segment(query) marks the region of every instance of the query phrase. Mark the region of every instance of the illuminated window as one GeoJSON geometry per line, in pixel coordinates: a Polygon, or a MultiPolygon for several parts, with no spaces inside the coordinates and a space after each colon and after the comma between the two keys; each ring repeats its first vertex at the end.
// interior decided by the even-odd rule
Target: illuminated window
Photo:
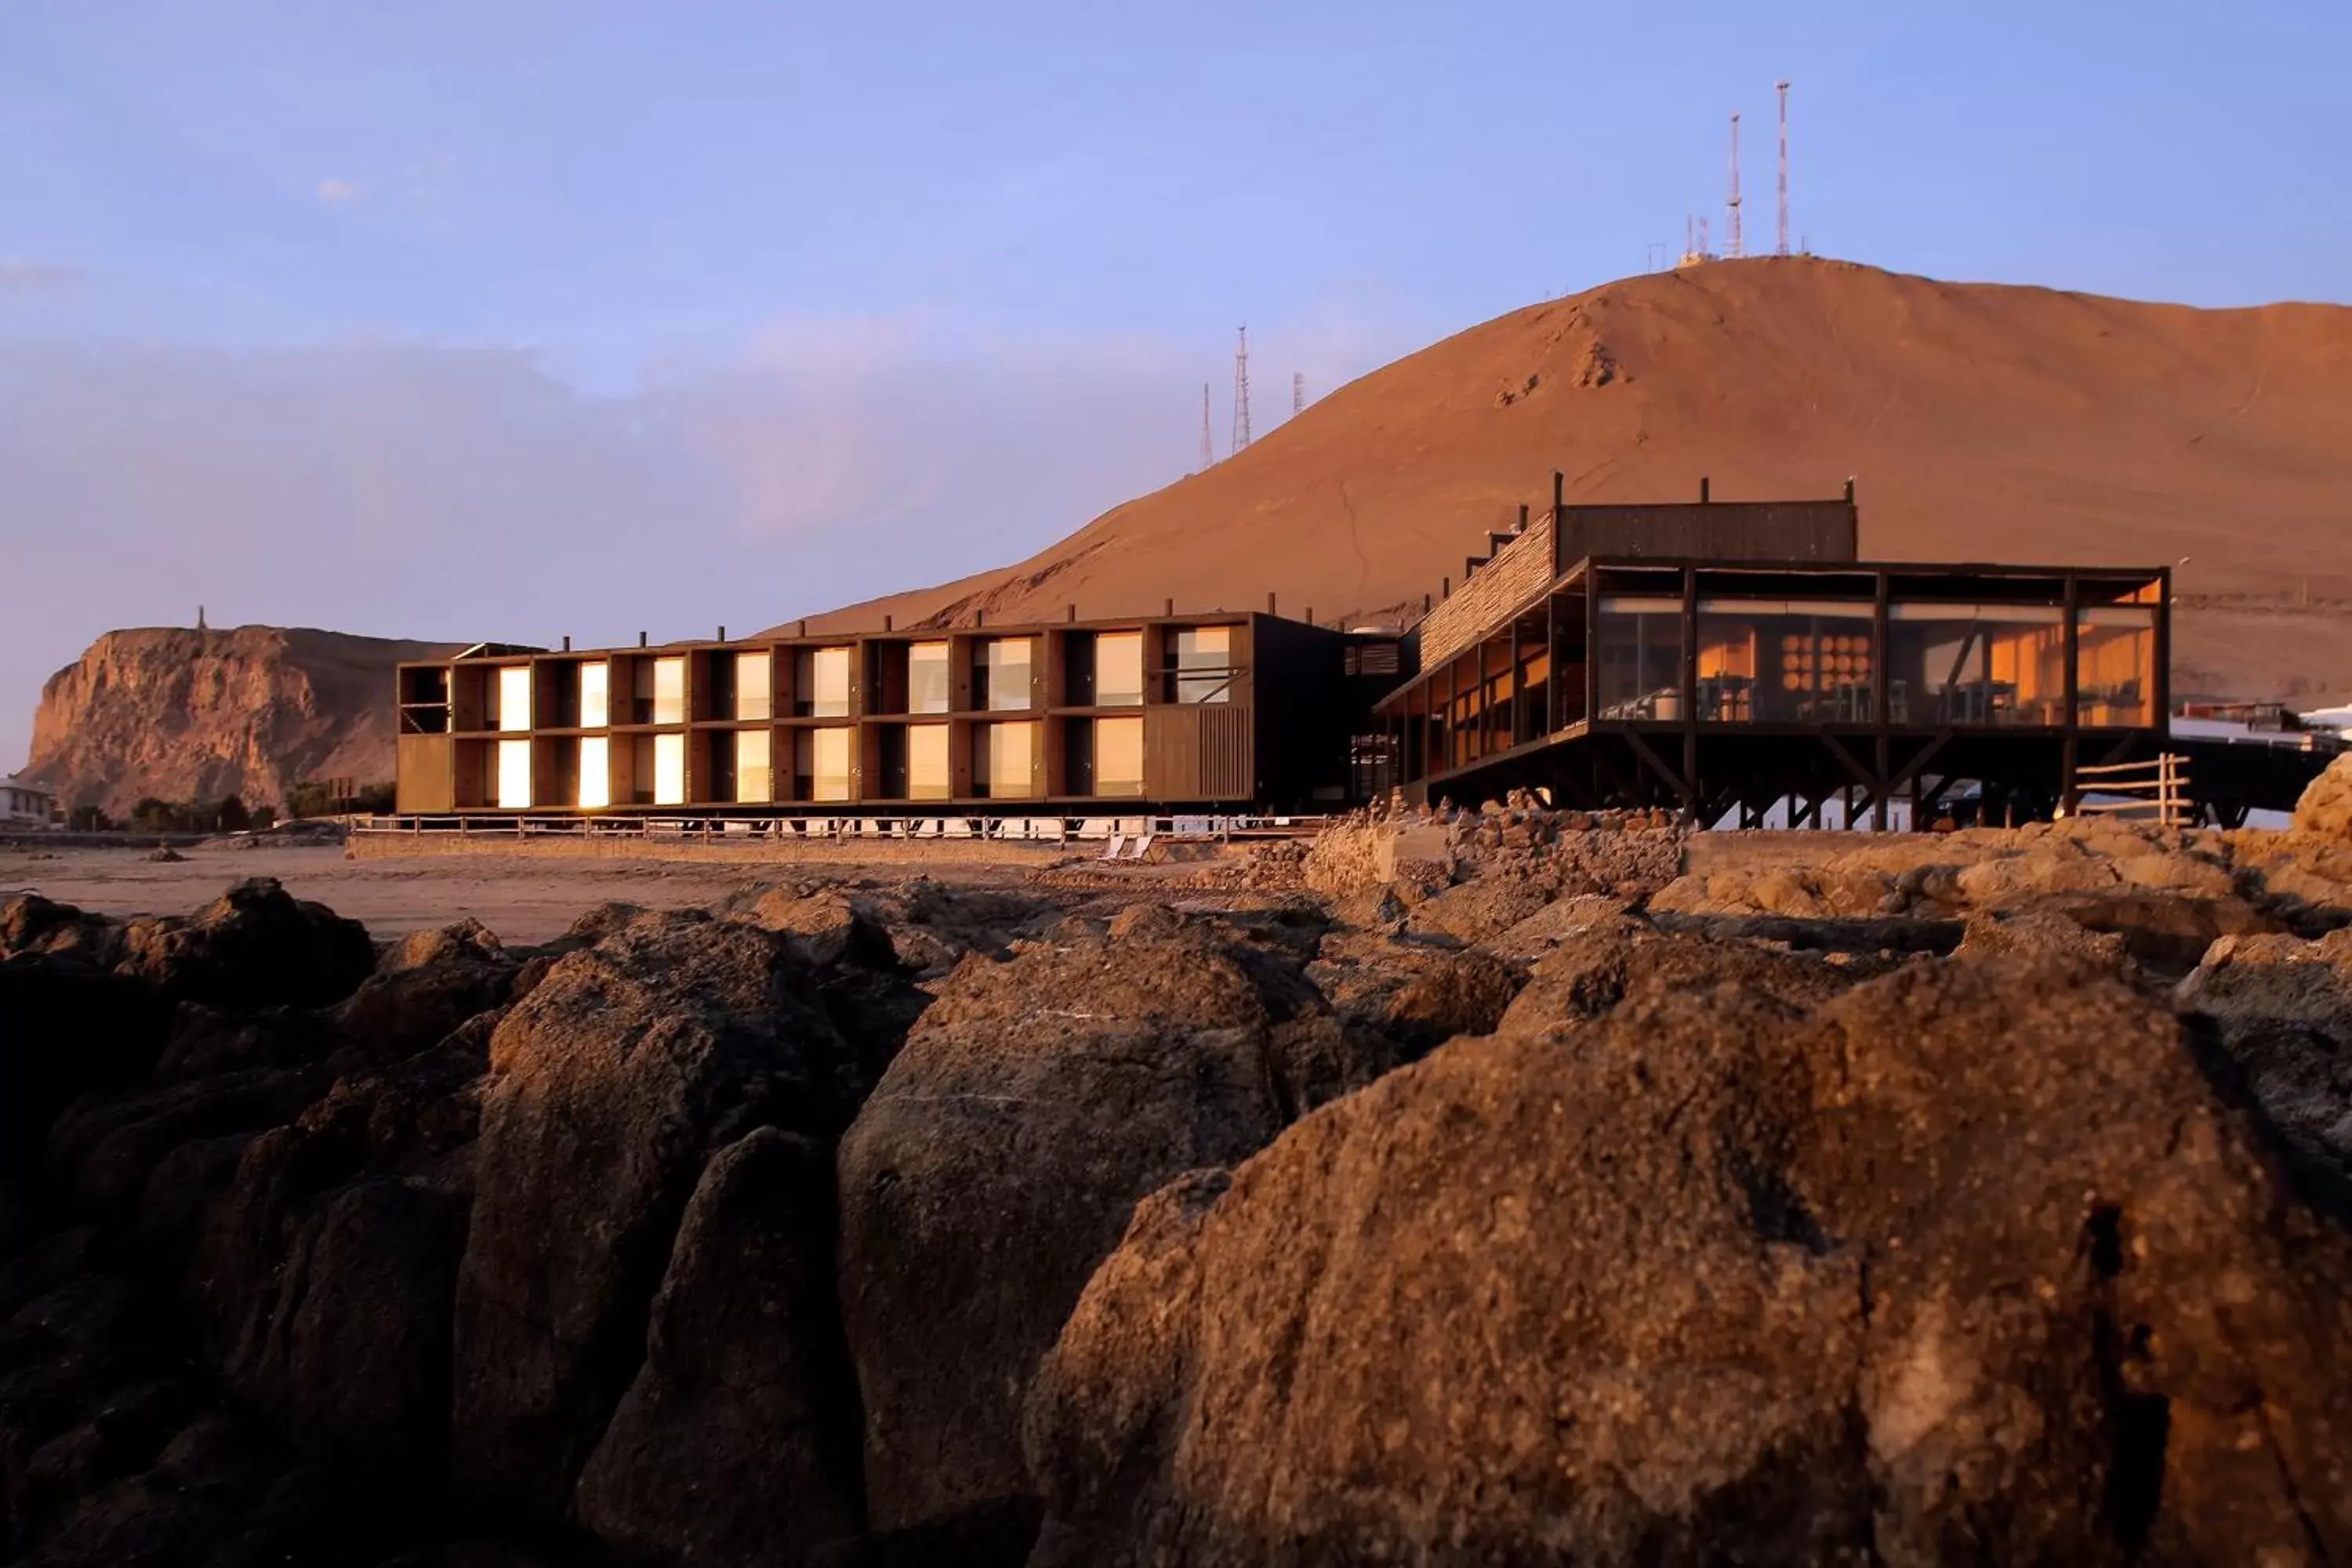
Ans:
{"type": "Polygon", "coordinates": [[[2084,607],[2078,612],[2076,715],[2078,724],[2093,727],[2137,727],[2152,723],[2155,662],[2154,609],[2149,605],[2120,605],[2084,607]]]}
{"type": "Polygon", "coordinates": [[[507,731],[527,731],[531,728],[531,669],[527,666],[501,667],[497,673],[495,693],[497,729],[507,731]]]}
{"type": "Polygon", "coordinates": [[[582,728],[604,728],[609,723],[609,664],[604,660],[581,664],[578,670],[580,722],[582,728]]]}
{"type": "Polygon", "coordinates": [[[735,735],[735,799],[740,803],[765,803],[772,798],[771,732],[765,730],[739,731],[735,735]]]}
{"type": "Polygon", "coordinates": [[[1033,641],[1028,637],[993,639],[983,645],[979,672],[983,689],[979,706],[991,710],[1017,710],[1031,708],[1033,641]]]}
{"type": "Polygon", "coordinates": [[[609,806],[611,790],[609,742],[605,737],[586,737],[580,742],[577,805],[584,810],[609,806]]]}
{"type": "Polygon", "coordinates": [[[950,647],[946,641],[911,644],[908,649],[908,712],[919,714],[945,714],[951,709],[950,647]]]}
{"type": "Polygon", "coordinates": [[[1104,633],[1096,637],[1093,704],[1104,707],[1142,706],[1144,700],[1142,636],[1140,632],[1104,633]]]}
{"type": "Polygon", "coordinates": [[[797,792],[801,798],[816,802],[841,802],[852,799],[852,730],[845,727],[797,731],[794,737],[794,761],[797,792]]]}
{"type": "Polygon", "coordinates": [[[974,731],[973,759],[974,794],[992,798],[1024,798],[1034,795],[1034,768],[1038,725],[1032,722],[1000,722],[977,726],[974,731]]]}
{"type": "Polygon", "coordinates": [[[737,658],[734,716],[739,721],[766,721],[772,716],[772,656],[766,652],[746,652],[737,658]]]}
{"type": "Polygon", "coordinates": [[[944,799],[951,797],[949,729],[945,724],[910,725],[907,732],[908,791],[909,799],[944,799]]]}
{"type": "Polygon", "coordinates": [[[1612,595],[1600,601],[1595,647],[1600,718],[1613,720],[1675,720],[1681,718],[1681,600],[1612,595]]]}
{"type": "Polygon", "coordinates": [[[1878,656],[1870,602],[1726,599],[1701,599],[1696,605],[1696,716],[1702,722],[1868,722],[1874,719],[1878,656]]]}
{"type": "Polygon", "coordinates": [[[1140,796],[1144,792],[1143,745],[1143,721],[1139,718],[1101,719],[1095,721],[1094,763],[1095,794],[1107,796],[1140,796]]]}
{"type": "Polygon", "coordinates": [[[654,710],[652,721],[657,724],[680,724],[686,721],[685,685],[686,681],[686,660],[681,657],[667,657],[654,660],[654,710]]]}
{"type": "Polygon", "coordinates": [[[498,782],[497,803],[501,809],[520,809],[531,806],[531,744],[527,739],[498,742],[498,782]]]}
{"type": "Polygon", "coordinates": [[[2064,683],[2064,631],[2063,610],[2047,605],[1929,603],[1897,603],[1889,607],[1889,717],[1894,722],[2055,727],[2062,723],[2064,683]]]}

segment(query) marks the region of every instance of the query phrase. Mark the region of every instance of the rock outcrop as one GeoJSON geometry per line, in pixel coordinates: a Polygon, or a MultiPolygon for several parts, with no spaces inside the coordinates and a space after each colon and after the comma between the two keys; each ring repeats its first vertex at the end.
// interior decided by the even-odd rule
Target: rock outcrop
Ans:
{"type": "Polygon", "coordinates": [[[68,805],[96,805],[120,818],[142,797],[212,801],[235,792],[249,805],[282,802],[297,782],[328,776],[384,781],[394,777],[393,679],[397,662],[444,656],[448,647],[299,628],[247,626],[221,630],[152,628],[110,631],[45,684],[35,719],[27,776],[49,785],[68,805]]]}
{"type": "MultiPolygon", "coordinates": [[[[606,905],[534,952],[465,921],[366,956],[344,921],[257,885],[189,921],[120,922],[27,898],[0,907],[0,1560],[43,1563],[329,1562],[362,1568],[573,1568],[772,1563],[816,1568],[1294,1562],[2341,1562],[2352,1540],[2352,931],[2225,934],[2180,984],[2147,957],[2210,931],[2224,898],[2158,871],[1936,916],[1651,911],[1635,890],[1593,893],[1515,805],[1447,824],[1463,853],[1336,901],[1225,889],[1187,903],[814,879],[732,900],[722,919],[606,905]]],[[[2342,866],[2306,835],[2201,837],[2157,856],[2224,867],[2245,908],[2324,930],[2342,866]]],[[[2066,877],[2146,858],[2130,834],[2047,858],[2066,877]]],[[[1574,829],[1665,847],[1672,832],[1574,829]]]]}
{"type": "Polygon", "coordinates": [[[1049,1508],[1039,1565],[1291,1562],[1842,1561],[2335,1561],[2352,1548],[2352,1387],[2315,1371],[2352,1341],[2352,1244],[2287,1197],[2246,1124],[2210,1090],[2163,1011],[2082,965],[1920,963],[1802,1010],[1749,985],[1649,987],[1563,1038],[1535,986],[1515,1004],[1530,1026],[1455,1044],[1304,1121],[1236,1172],[1192,1174],[1146,1201],[1036,1376],[1025,1430],[1049,1508]]]}
{"type": "Polygon", "coordinates": [[[2294,826],[2299,831],[2338,843],[2352,842],[2352,755],[2337,756],[2301,794],[2293,815],[2294,826]]]}
{"type": "Polygon", "coordinates": [[[848,1121],[864,1090],[856,1057],[814,1001],[815,980],[782,939],[747,925],[672,915],[642,915],[597,944],[563,957],[496,1028],[483,1091],[471,1223],[457,1284],[453,1447],[457,1476],[478,1495],[552,1521],[564,1517],[578,1474],[636,1372],[651,1311],[684,1211],[710,1154],[764,1123],[831,1136],[848,1121]]]}
{"type": "Polygon", "coordinates": [[[711,1158],[688,1205],[651,1316],[644,1363],[588,1461],[579,1485],[577,1516],[600,1540],[636,1558],[719,1565],[785,1563],[857,1533],[862,1522],[857,1394],[844,1349],[835,1296],[834,1151],[824,1142],[763,1126],[711,1158]]]}
{"type": "Polygon", "coordinates": [[[1345,1078],[1345,1047],[1319,996],[1295,968],[1227,931],[1147,907],[1123,916],[1113,935],[1029,944],[1005,963],[967,957],[949,979],[841,1143],[842,1306],[866,1407],[866,1471],[869,1510],[877,1527],[908,1527],[1029,1489],[1018,1446],[1019,1406],[1028,1376],[1097,1263],[1116,1245],[1136,1200],[1187,1168],[1237,1161],[1265,1145],[1321,1087],[1300,1063],[1345,1078]]]}

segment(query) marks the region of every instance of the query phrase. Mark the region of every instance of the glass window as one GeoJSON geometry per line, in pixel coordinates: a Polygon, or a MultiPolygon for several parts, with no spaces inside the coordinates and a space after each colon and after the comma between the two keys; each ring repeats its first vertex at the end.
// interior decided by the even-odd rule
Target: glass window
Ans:
{"type": "Polygon", "coordinates": [[[686,682],[686,659],[681,657],[666,657],[654,660],[654,710],[652,721],[657,724],[677,724],[686,722],[685,686],[686,682]]]}
{"type": "Polygon", "coordinates": [[[949,725],[941,724],[908,725],[906,734],[908,799],[924,800],[948,799],[951,795],[949,725]]]}
{"type": "Polygon", "coordinates": [[[2154,608],[2141,605],[2101,605],[2078,611],[2076,718],[2079,724],[2094,727],[2138,727],[2152,724],[2155,664],[2154,608]]]}
{"type": "Polygon", "coordinates": [[[1101,633],[1095,640],[1095,659],[1093,705],[1106,707],[1142,706],[1145,700],[1141,632],[1101,633]]]}
{"type": "Polygon", "coordinates": [[[503,809],[529,808],[531,805],[531,742],[527,740],[509,740],[498,742],[498,780],[497,805],[503,809]]]}
{"type": "Polygon", "coordinates": [[[1231,664],[1231,628],[1226,626],[1181,629],[1175,636],[1176,700],[1181,703],[1214,703],[1230,701],[1233,678],[1231,664]]]}
{"type": "Polygon", "coordinates": [[[603,809],[611,804],[611,789],[609,742],[604,736],[584,738],[580,742],[577,805],[582,809],[603,809]]]}
{"type": "Polygon", "coordinates": [[[763,651],[742,653],[737,657],[734,717],[740,721],[763,721],[772,717],[772,654],[763,651]]]}
{"type": "Polygon", "coordinates": [[[980,671],[983,689],[979,706],[991,710],[1020,710],[1032,707],[1032,638],[994,638],[982,646],[980,671]]]}
{"type": "Polygon", "coordinates": [[[527,665],[499,668],[493,690],[496,708],[496,728],[507,731],[529,731],[531,727],[531,707],[532,672],[527,665]]]}
{"type": "Polygon", "coordinates": [[[1143,743],[1143,722],[1140,717],[1095,720],[1094,771],[1095,795],[1108,796],[1141,796],[1144,792],[1143,743]]]}
{"type": "Polygon", "coordinates": [[[654,736],[654,774],[653,805],[683,805],[687,799],[686,736],[677,732],[654,736]]]}
{"type": "Polygon", "coordinates": [[[1032,722],[999,722],[976,726],[974,732],[973,761],[974,793],[980,796],[996,798],[1025,798],[1034,795],[1034,763],[1038,726],[1032,722]]]}
{"type": "Polygon", "coordinates": [[[1681,719],[1681,600],[1622,596],[1601,599],[1594,654],[1597,666],[1599,717],[1609,720],[1681,719]]]}
{"type": "Polygon", "coordinates": [[[1728,598],[1698,602],[1696,703],[1697,719],[1709,722],[1874,723],[1877,659],[1872,604],[1837,601],[1771,601],[1728,598]]]}
{"type": "Polygon", "coordinates": [[[817,802],[841,802],[852,799],[851,757],[854,731],[845,727],[798,731],[794,737],[795,778],[801,798],[817,802]]]}
{"type": "Polygon", "coordinates": [[[1897,603],[1889,607],[1888,702],[1890,721],[1899,724],[2007,725],[2056,727],[2062,722],[2064,683],[2063,615],[2056,606],[1916,603],[1897,603]]]}
{"type": "Polygon", "coordinates": [[[845,647],[798,649],[795,655],[795,713],[808,717],[847,717],[850,711],[850,648],[845,647]]]}
{"type": "Polygon", "coordinates": [[[609,723],[609,664],[604,660],[581,664],[578,672],[579,692],[579,722],[582,728],[604,728],[609,723]]]}
{"type": "Polygon", "coordinates": [[[634,724],[652,723],[655,709],[655,660],[640,656],[629,661],[632,673],[630,722],[634,724]]]}
{"type": "Polygon", "coordinates": [[[908,712],[918,714],[943,714],[951,710],[950,644],[943,641],[911,644],[908,647],[908,712]]]}
{"type": "Polygon", "coordinates": [[[1030,706],[1030,642],[1029,637],[1000,637],[981,645],[981,709],[1018,710],[1030,706]]]}
{"type": "Polygon", "coordinates": [[[735,800],[740,804],[766,803],[772,798],[771,731],[764,730],[749,730],[735,732],[735,800]]]}

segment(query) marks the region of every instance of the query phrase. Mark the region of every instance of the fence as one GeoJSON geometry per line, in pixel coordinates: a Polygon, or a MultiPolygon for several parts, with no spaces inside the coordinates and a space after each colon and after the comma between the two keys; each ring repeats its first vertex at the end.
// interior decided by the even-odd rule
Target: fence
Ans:
{"type": "Polygon", "coordinates": [[[1063,846],[1075,841],[1147,837],[1181,842],[1311,836],[1325,823],[1322,817],[1184,815],[1100,816],[980,816],[960,815],[760,817],[462,816],[373,816],[354,820],[352,834],[375,837],[457,837],[504,840],[645,840],[724,843],[845,843],[862,841],[1003,842],[1063,846]]]}
{"type": "Polygon", "coordinates": [[[2106,765],[2078,767],[2075,772],[2085,795],[2075,807],[2079,814],[2150,822],[2168,827],[2190,826],[2197,815],[2197,806],[2189,795],[2189,780],[2186,757],[2168,752],[2150,760],[2106,765]]]}

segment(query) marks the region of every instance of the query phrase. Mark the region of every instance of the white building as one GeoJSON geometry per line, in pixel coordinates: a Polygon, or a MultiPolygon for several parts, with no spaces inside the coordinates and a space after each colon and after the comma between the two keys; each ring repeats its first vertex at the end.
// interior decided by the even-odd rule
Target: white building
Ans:
{"type": "Polygon", "coordinates": [[[13,776],[0,776],[0,827],[48,826],[52,823],[56,800],[54,793],[29,781],[13,776]]]}

